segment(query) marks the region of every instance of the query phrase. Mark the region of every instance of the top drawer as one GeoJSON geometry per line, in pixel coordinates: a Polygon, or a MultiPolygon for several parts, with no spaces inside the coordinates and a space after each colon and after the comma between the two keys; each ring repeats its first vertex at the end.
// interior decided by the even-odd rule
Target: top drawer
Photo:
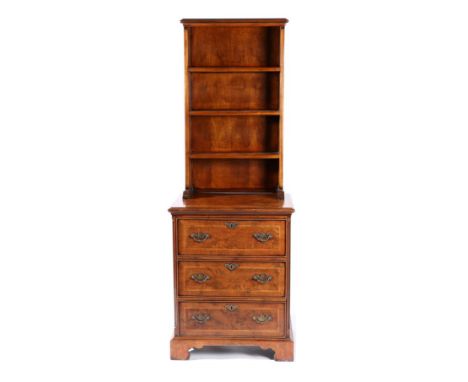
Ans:
{"type": "Polygon", "coordinates": [[[180,255],[190,255],[194,254],[205,255],[285,255],[285,244],[286,236],[285,221],[264,220],[254,221],[230,220],[202,220],[182,219],[178,221],[178,250],[180,255]]]}

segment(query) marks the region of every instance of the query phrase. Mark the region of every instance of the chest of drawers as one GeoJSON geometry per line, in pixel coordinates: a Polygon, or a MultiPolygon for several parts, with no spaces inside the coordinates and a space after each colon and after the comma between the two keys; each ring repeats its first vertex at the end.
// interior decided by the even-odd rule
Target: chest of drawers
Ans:
{"type": "Polygon", "coordinates": [[[189,359],[189,349],[207,346],[257,346],[275,351],[275,360],[293,361],[293,344],[289,314],[290,308],[290,220],[293,209],[289,196],[282,200],[270,195],[207,195],[184,199],[179,199],[170,209],[173,219],[174,274],[175,306],[175,332],[171,344],[171,359],[189,359]]]}

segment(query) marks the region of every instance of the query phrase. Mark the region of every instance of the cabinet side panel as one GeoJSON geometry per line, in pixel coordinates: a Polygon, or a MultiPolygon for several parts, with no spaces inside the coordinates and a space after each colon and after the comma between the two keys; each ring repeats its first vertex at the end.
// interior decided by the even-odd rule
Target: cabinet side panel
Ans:
{"type": "Polygon", "coordinates": [[[190,28],[186,27],[184,29],[184,67],[185,75],[184,79],[185,91],[185,184],[186,190],[191,189],[191,168],[189,154],[190,156],[190,144],[191,140],[190,127],[190,114],[189,116],[190,108],[190,74],[188,70],[189,65],[190,65],[189,61],[190,49],[189,45],[190,43],[190,28]]]}
{"type": "Polygon", "coordinates": [[[280,64],[279,85],[279,109],[280,113],[279,128],[279,152],[280,156],[279,160],[278,179],[278,186],[279,190],[283,190],[283,128],[284,112],[283,107],[284,79],[284,27],[280,27],[280,33],[279,52],[278,52],[280,64]]]}
{"type": "Polygon", "coordinates": [[[173,215],[172,219],[173,239],[173,273],[174,295],[174,335],[179,335],[179,316],[177,300],[178,290],[178,279],[177,256],[178,251],[177,228],[177,219],[173,215]]]}

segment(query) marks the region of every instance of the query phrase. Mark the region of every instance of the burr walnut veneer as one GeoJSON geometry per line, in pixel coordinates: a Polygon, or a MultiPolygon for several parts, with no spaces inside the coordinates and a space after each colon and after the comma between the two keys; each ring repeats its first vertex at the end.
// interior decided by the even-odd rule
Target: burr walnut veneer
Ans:
{"type": "Polygon", "coordinates": [[[189,359],[189,349],[207,346],[256,346],[274,351],[276,360],[293,361],[293,344],[290,321],[290,222],[293,209],[289,196],[283,193],[282,177],[283,173],[282,130],[283,47],[285,19],[220,19],[216,20],[183,20],[185,41],[186,121],[186,187],[184,193],[169,210],[173,220],[175,331],[171,344],[171,359],[189,359]]]}
{"type": "Polygon", "coordinates": [[[294,211],[288,194],[283,201],[274,195],[196,195],[189,199],[179,199],[170,210],[173,217],[175,310],[175,335],[171,342],[171,359],[189,359],[189,349],[215,345],[250,345],[275,350],[275,360],[293,360],[293,346],[289,316],[290,254],[290,217],[294,211]]]}

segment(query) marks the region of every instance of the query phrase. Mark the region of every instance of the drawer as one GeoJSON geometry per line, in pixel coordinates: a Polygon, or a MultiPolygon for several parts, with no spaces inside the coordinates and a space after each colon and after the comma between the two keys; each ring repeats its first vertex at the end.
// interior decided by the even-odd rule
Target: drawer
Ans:
{"type": "Polygon", "coordinates": [[[281,297],[285,295],[285,263],[238,262],[203,261],[195,262],[184,261],[178,263],[178,290],[179,296],[234,296],[243,297],[247,296],[268,297],[281,297]]]}
{"type": "Polygon", "coordinates": [[[258,221],[214,220],[202,220],[182,219],[178,221],[178,248],[179,254],[184,255],[198,254],[203,255],[285,255],[285,249],[286,232],[285,221],[276,221],[262,220],[258,221]]]}
{"type": "Polygon", "coordinates": [[[229,302],[203,303],[181,302],[179,305],[180,335],[191,336],[219,336],[242,337],[285,337],[285,305],[282,303],[245,303],[229,302]]]}

